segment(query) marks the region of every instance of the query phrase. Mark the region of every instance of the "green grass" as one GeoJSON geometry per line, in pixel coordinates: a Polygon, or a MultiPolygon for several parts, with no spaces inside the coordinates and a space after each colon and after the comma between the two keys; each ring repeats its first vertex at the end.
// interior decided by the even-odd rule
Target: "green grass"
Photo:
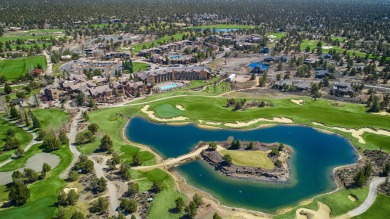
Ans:
{"type": "Polygon", "coordinates": [[[232,158],[233,165],[234,164],[240,166],[255,167],[267,169],[274,169],[274,164],[271,159],[267,156],[268,153],[264,151],[258,151],[260,150],[252,151],[247,151],[227,150],[221,150],[220,153],[223,157],[225,154],[229,154],[232,158]]]}
{"type": "Polygon", "coordinates": [[[168,36],[166,36],[150,42],[147,42],[135,45],[133,48],[135,53],[137,53],[142,50],[142,49],[145,45],[147,49],[148,48],[154,43],[155,47],[159,45],[161,45],[166,44],[169,40],[170,42],[172,38],[176,41],[182,40],[182,38],[185,33],[179,33],[174,35],[168,36]]]}
{"type": "Polygon", "coordinates": [[[64,127],[68,120],[69,116],[67,113],[61,110],[57,109],[38,109],[33,111],[33,113],[40,121],[41,125],[43,129],[53,130],[57,130],[64,127]]]}
{"type": "Polygon", "coordinates": [[[180,110],[176,108],[176,105],[174,106],[170,104],[162,104],[160,105],[154,105],[156,106],[152,109],[158,117],[164,118],[168,118],[177,117],[183,115],[183,111],[180,110]]]}
{"type": "Polygon", "coordinates": [[[12,80],[16,79],[21,75],[29,72],[30,69],[34,69],[38,64],[42,65],[45,70],[47,66],[46,59],[44,56],[33,56],[31,57],[26,57],[13,59],[5,60],[0,60],[0,75],[4,75],[8,80],[12,80]]]}
{"type": "Polygon", "coordinates": [[[338,40],[340,42],[345,42],[346,40],[346,38],[339,36],[333,36],[332,35],[331,40],[334,41],[338,40]]]}
{"type": "Polygon", "coordinates": [[[149,69],[150,67],[150,65],[146,63],[137,62],[133,62],[133,71],[136,72],[141,71],[145,71],[149,69]]]}
{"type": "Polygon", "coordinates": [[[329,206],[331,210],[330,214],[332,217],[341,215],[347,213],[348,211],[357,207],[364,202],[365,199],[368,194],[368,188],[360,188],[358,189],[342,190],[330,194],[326,194],[318,196],[319,197],[314,198],[313,202],[306,205],[301,205],[294,207],[291,211],[274,217],[276,219],[295,218],[295,214],[297,209],[302,208],[306,208],[316,210],[318,210],[317,202],[321,202],[329,206]],[[351,201],[348,197],[348,195],[352,195],[358,199],[355,201],[351,201]]]}
{"type": "Polygon", "coordinates": [[[389,153],[390,153],[390,146],[389,141],[390,143],[390,137],[381,135],[378,135],[370,133],[367,133],[363,136],[365,140],[367,145],[372,147],[373,148],[381,148],[385,151],[389,153]]]}
{"type": "MultiPolygon", "coordinates": [[[[272,36],[270,35],[275,36],[275,39],[279,40],[286,36],[286,33],[274,32],[270,32],[272,33],[268,33],[267,36],[272,36]]],[[[270,39],[272,39],[271,37],[270,39]]]]}
{"type": "Polygon", "coordinates": [[[5,209],[0,211],[0,218],[9,219],[28,219],[32,216],[36,219],[40,219],[53,218],[56,213],[55,203],[57,199],[57,194],[66,184],[64,180],[59,178],[60,173],[64,171],[70,164],[73,156],[68,147],[62,147],[59,151],[52,152],[60,157],[61,161],[59,165],[53,169],[45,179],[37,182],[29,186],[31,195],[30,194],[30,198],[26,204],[20,207],[16,208],[5,209]]]}
{"type": "Polygon", "coordinates": [[[378,194],[378,195],[373,205],[364,213],[354,218],[359,219],[369,219],[378,218],[376,219],[384,218],[388,218],[390,214],[390,204],[389,206],[390,200],[390,196],[389,196],[382,194],[378,194]]]}
{"type": "Polygon", "coordinates": [[[42,152],[44,151],[40,148],[41,144],[34,144],[24,155],[24,156],[9,163],[1,167],[0,168],[0,172],[6,172],[15,170],[23,167],[27,160],[33,156],[34,155],[40,152],[42,152]]]}
{"type": "Polygon", "coordinates": [[[219,24],[215,25],[210,25],[194,26],[189,28],[192,29],[207,29],[205,28],[214,29],[212,28],[221,29],[245,29],[254,28],[255,26],[248,25],[244,25],[228,24],[219,24]]]}
{"type": "Polygon", "coordinates": [[[160,169],[154,169],[147,172],[137,172],[131,169],[132,178],[138,180],[137,182],[140,188],[140,193],[150,189],[154,181],[155,182],[162,182],[164,186],[164,190],[157,194],[154,198],[154,200],[151,204],[148,214],[147,218],[153,219],[168,218],[178,218],[182,217],[184,213],[172,213],[169,211],[175,208],[175,202],[176,198],[181,197],[186,201],[187,199],[184,195],[177,191],[174,180],[169,174],[164,171],[160,169]]]}
{"type": "Polygon", "coordinates": [[[3,202],[8,201],[8,196],[9,190],[7,186],[5,185],[1,186],[0,187],[0,202],[3,202]]]}
{"type": "MultiPolygon", "coordinates": [[[[6,133],[7,129],[13,129],[15,132],[15,137],[20,140],[20,143],[22,148],[26,147],[28,143],[32,140],[32,135],[21,128],[0,118],[0,149],[2,149],[5,143],[6,133]]],[[[0,154],[0,162],[1,162],[8,159],[9,158],[14,154],[14,150],[12,150],[2,153],[4,154],[0,154]]]]}

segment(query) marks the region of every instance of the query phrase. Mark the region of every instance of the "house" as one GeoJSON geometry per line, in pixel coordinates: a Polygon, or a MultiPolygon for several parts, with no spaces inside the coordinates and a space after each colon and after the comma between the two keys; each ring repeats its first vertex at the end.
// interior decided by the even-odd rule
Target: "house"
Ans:
{"type": "Polygon", "coordinates": [[[264,47],[260,49],[260,53],[268,54],[270,51],[271,50],[267,47],[264,47]]]}
{"type": "Polygon", "coordinates": [[[311,88],[311,81],[301,80],[295,80],[288,79],[284,80],[277,81],[273,84],[272,88],[276,89],[283,90],[291,88],[296,91],[309,91],[311,88]]]}
{"type": "Polygon", "coordinates": [[[43,69],[39,68],[35,68],[33,71],[34,74],[39,75],[43,73],[43,69]]]}
{"type": "Polygon", "coordinates": [[[135,96],[139,93],[144,91],[145,89],[145,84],[141,81],[136,82],[132,81],[128,81],[124,87],[126,94],[131,94],[129,95],[135,96]]]}
{"type": "Polygon", "coordinates": [[[353,90],[350,83],[337,82],[332,86],[331,93],[332,95],[339,96],[343,96],[347,95],[348,96],[352,96],[354,91],[353,90]]]}
{"type": "Polygon", "coordinates": [[[44,95],[48,101],[57,100],[59,98],[60,92],[57,85],[47,85],[44,89],[44,95]]]}
{"type": "Polygon", "coordinates": [[[16,106],[17,105],[21,105],[22,104],[24,100],[21,98],[16,99],[12,100],[12,105],[16,106]]]}
{"type": "Polygon", "coordinates": [[[112,96],[112,92],[111,88],[107,85],[102,85],[104,86],[100,86],[93,88],[89,89],[89,93],[91,97],[99,99],[100,98],[108,98],[112,96]]]}
{"type": "Polygon", "coordinates": [[[321,54],[320,59],[332,59],[332,55],[331,55],[328,53],[324,54],[321,54]]]}
{"type": "Polygon", "coordinates": [[[314,60],[309,58],[305,59],[304,59],[303,63],[306,64],[313,64],[314,62],[314,60]]]}
{"type": "Polygon", "coordinates": [[[258,66],[254,67],[251,71],[251,73],[266,73],[268,70],[268,68],[265,68],[261,66],[258,66]]]}
{"type": "Polygon", "coordinates": [[[325,77],[330,75],[329,71],[327,70],[318,70],[316,71],[316,75],[315,77],[319,79],[321,79],[325,77]]]}
{"type": "Polygon", "coordinates": [[[286,56],[281,56],[280,58],[279,56],[279,61],[282,62],[284,62],[285,63],[289,61],[289,58],[286,56]]]}
{"type": "Polygon", "coordinates": [[[141,81],[145,84],[149,84],[153,85],[159,83],[167,81],[178,80],[208,80],[211,76],[211,71],[209,68],[202,66],[195,67],[173,67],[162,69],[158,69],[146,71],[138,72],[133,74],[136,81],[141,81]]]}

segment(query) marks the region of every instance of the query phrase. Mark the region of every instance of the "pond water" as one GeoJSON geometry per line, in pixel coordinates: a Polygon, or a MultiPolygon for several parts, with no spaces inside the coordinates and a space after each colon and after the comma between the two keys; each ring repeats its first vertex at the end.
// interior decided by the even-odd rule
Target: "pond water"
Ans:
{"type": "Polygon", "coordinates": [[[250,63],[249,65],[250,69],[251,67],[252,69],[257,67],[265,69],[269,69],[269,65],[259,62],[254,62],[256,63],[250,63]]]}
{"type": "Polygon", "coordinates": [[[251,130],[203,129],[191,124],[176,126],[151,122],[142,118],[137,117],[131,119],[126,129],[126,136],[132,141],[149,146],[166,158],[176,157],[190,152],[199,141],[223,141],[233,135],[235,139],[255,141],[259,141],[267,143],[279,142],[292,146],[294,151],[290,163],[292,175],[290,182],[286,183],[267,183],[235,179],[224,176],[203,161],[197,160],[177,167],[177,171],[191,184],[208,192],[219,199],[225,205],[263,211],[273,213],[280,208],[293,205],[303,200],[336,189],[332,177],[332,171],[334,167],[355,163],[357,159],[357,154],[348,140],[333,134],[327,134],[306,126],[286,125],[281,125],[251,130]]]}

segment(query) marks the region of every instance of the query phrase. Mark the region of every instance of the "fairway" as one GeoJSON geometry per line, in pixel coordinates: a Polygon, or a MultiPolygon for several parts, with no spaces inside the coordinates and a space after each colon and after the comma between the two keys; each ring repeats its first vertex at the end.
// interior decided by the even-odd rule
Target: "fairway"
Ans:
{"type": "Polygon", "coordinates": [[[267,156],[268,153],[264,151],[258,151],[260,150],[254,151],[247,151],[227,150],[221,150],[220,153],[223,157],[225,154],[229,154],[232,158],[232,159],[233,164],[240,166],[254,167],[266,169],[274,169],[274,165],[273,163],[267,156]]]}
{"type": "Polygon", "coordinates": [[[172,41],[172,38],[175,42],[176,41],[182,40],[182,38],[185,33],[179,33],[174,35],[162,37],[153,41],[144,43],[141,43],[137,45],[133,48],[135,53],[137,53],[142,50],[144,46],[147,48],[149,48],[153,43],[156,48],[159,44],[160,45],[166,44],[168,41],[172,41]]]}
{"type": "Polygon", "coordinates": [[[140,71],[144,71],[149,70],[147,69],[151,66],[149,64],[145,63],[137,62],[133,62],[133,71],[136,72],[140,71]]]}
{"type": "Polygon", "coordinates": [[[46,59],[44,56],[33,56],[31,57],[27,57],[14,59],[6,60],[0,60],[0,75],[4,75],[8,80],[12,80],[17,79],[20,75],[28,73],[31,69],[31,72],[38,64],[42,65],[45,70],[47,66],[46,59]]]}

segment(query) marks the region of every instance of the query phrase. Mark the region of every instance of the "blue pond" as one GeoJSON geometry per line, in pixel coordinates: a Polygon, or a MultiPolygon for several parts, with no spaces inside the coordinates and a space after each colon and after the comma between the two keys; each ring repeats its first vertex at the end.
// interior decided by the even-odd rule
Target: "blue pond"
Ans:
{"type": "Polygon", "coordinates": [[[223,204],[236,207],[240,207],[272,213],[283,207],[294,205],[303,200],[335,189],[335,185],[332,179],[332,168],[356,162],[357,156],[353,147],[348,140],[336,135],[323,133],[307,126],[290,126],[282,125],[252,130],[210,130],[200,128],[192,124],[180,126],[154,123],[144,119],[136,117],[131,119],[126,129],[126,136],[132,141],[150,146],[165,158],[176,157],[190,152],[199,141],[222,141],[233,135],[235,139],[267,142],[265,143],[280,142],[292,146],[294,150],[290,163],[292,175],[290,182],[284,183],[268,183],[249,181],[230,178],[219,173],[203,161],[199,160],[181,165],[177,169],[189,183],[208,192],[219,199],[223,204]]]}
{"type": "Polygon", "coordinates": [[[181,56],[179,55],[172,55],[168,56],[170,59],[179,58],[181,56]]]}
{"type": "Polygon", "coordinates": [[[254,62],[256,63],[250,63],[249,66],[251,69],[257,68],[256,67],[265,69],[269,69],[269,65],[259,62],[254,62]]]}

